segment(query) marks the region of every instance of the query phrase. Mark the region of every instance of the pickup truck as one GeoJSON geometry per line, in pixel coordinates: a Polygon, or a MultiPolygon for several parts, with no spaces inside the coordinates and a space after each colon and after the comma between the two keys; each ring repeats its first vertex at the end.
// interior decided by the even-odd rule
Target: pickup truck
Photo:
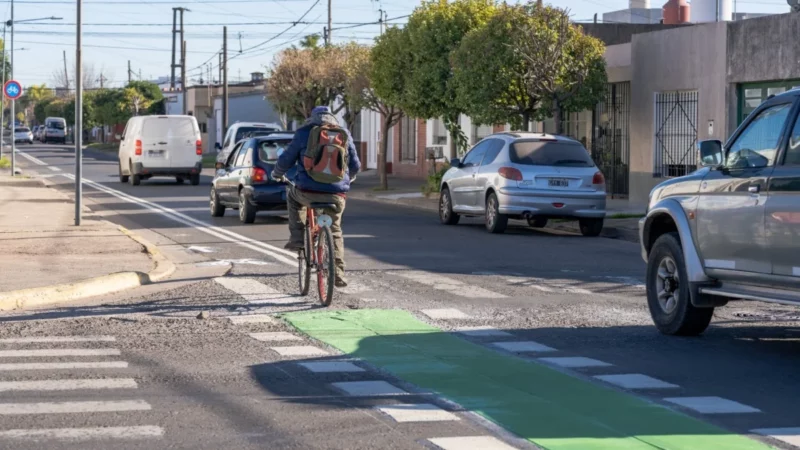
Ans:
{"type": "Polygon", "coordinates": [[[766,100],[742,123],[724,144],[717,139],[698,143],[701,169],[685,176],[668,180],[658,185],[651,192],[646,216],[638,222],[642,255],[647,264],[646,279],[647,302],[654,324],[660,332],[670,335],[699,335],[709,326],[715,307],[725,306],[730,300],[748,300],[800,305],[800,116],[800,90],[792,90],[766,100]]]}

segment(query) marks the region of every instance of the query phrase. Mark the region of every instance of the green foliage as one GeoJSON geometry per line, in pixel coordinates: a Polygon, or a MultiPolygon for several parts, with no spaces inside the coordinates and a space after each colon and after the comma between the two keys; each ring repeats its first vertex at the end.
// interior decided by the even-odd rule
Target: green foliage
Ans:
{"type": "Polygon", "coordinates": [[[93,114],[93,121],[98,124],[107,125],[112,125],[125,122],[130,118],[131,114],[124,104],[123,91],[119,89],[103,89],[96,92],[94,97],[93,114]]]}
{"type": "Polygon", "coordinates": [[[460,129],[458,122],[459,115],[464,112],[456,100],[456,89],[450,62],[451,53],[458,48],[465,35],[472,30],[483,26],[495,12],[496,4],[494,0],[430,0],[422,3],[412,14],[406,27],[409,35],[414,70],[410,74],[406,93],[403,97],[402,107],[406,112],[418,117],[427,118],[442,117],[451,133],[460,129]]]}
{"type": "Polygon", "coordinates": [[[132,81],[125,87],[128,89],[133,89],[139,92],[143,97],[147,106],[144,112],[140,111],[140,114],[146,113],[147,114],[158,114],[163,112],[158,109],[163,108],[163,104],[159,104],[164,98],[161,90],[158,85],[147,81],[132,81]]]}
{"type": "Polygon", "coordinates": [[[422,193],[428,198],[431,194],[440,192],[441,183],[444,175],[450,168],[450,164],[443,164],[434,174],[428,175],[426,182],[421,188],[422,193]]]}
{"type": "Polygon", "coordinates": [[[1,158],[0,159],[0,169],[3,169],[10,168],[11,164],[10,160],[6,157],[5,156],[1,158]]]}
{"type": "Polygon", "coordinates": [[[390,27],[377,39],[370,56],[371,65],[369,69],[369,76],[372,96],[370,97],[371,109],[378,110],[379,105],[399,107],[403,104],[410,73],[413,71],[413,55],[411,54],[410,37],[406,28],[390,27]]]}
{"type": "MultiPolygon", "coordinates": [[[[96,94],[90,91],[83,92],[82,113],[82,127],[86,129],[94,127],[98,123],[94,111],[96,94]]],[[[64,104],[62,116],[70,127],[75,125],[75,99],[74,97],[64,104]]]]}

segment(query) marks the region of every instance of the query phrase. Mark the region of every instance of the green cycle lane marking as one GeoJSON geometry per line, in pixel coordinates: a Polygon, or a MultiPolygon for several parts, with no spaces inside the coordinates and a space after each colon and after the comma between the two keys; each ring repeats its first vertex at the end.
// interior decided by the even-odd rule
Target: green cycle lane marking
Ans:
{"type": "Polygon", "coordinates": [[[404,310],[355,310],[287,313],[281,316],[300,331],[353,357],[359,358],[425,390],[429,390],[449,399],[545,449],[552,450],[651,450],[655,449],[672,450],[716,449],[733,450],[767,449],[771,447],[637,397],[579,379],[542,365],[490,350],[419,321],[404,310]]]}

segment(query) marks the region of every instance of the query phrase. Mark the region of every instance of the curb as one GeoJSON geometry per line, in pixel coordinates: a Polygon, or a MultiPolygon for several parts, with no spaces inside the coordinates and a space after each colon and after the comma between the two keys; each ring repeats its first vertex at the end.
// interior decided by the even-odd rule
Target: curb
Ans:
{"type": "Polygon", "coordinates": [[[351,190],[348,194],[348,199],[353,199],[400,206],[425,211],[438,211],[438,207],[435,205],[429,205],[412,202],[405,202],[401,199],[396,199],[378,198],[365,194],[355,193],[351,190]]]}
{"type": "Polygon", "coordinates": [[[145,251],[153,261],[155,265],[154,269],[147,273],[135,271],[115,273],[75,282],[37,288],[32,288],[8,292],[0,294],[0,311],[6,311],[31,307],[67,302],[100,295],[104,295],[158,282],[175,272],[176,266],[170,261],[152,244],[121,226],[118,226],[121,232],[144,247],[145,251]]]}

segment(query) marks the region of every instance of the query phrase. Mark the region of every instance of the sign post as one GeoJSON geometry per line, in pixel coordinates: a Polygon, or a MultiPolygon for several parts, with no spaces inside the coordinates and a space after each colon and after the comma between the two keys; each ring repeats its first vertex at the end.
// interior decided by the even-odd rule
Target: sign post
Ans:
{"type": "MultiPolygon", "coordinates": [[[[10,119],[11,137],[11,173],[12,177],[16,175],[15,154],[15,126],[16,122],[15,113],[15,101],[22,96],[23,90],[21,84],[17,81],[12,79],[7,81],[4,85],[3,89],[3,93],[11,102],[11,115],[10,119]]],[[[0,129],[2,128],[2,124],[0,124],[0,129]]]]}

